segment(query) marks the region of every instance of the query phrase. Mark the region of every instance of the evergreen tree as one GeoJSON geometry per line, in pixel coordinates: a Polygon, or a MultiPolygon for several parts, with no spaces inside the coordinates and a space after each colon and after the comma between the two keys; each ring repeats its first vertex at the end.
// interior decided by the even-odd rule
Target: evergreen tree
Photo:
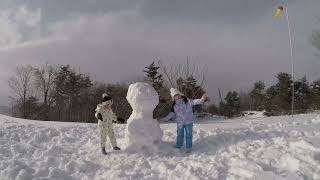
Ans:
{"type": "Polygon", "coordinates": [[[315,81],[310,85],[310,89],[311,93],[310,91],[311,95],[310,93],[311,97],[310,95],[311,103],[310,101],[311,105],[311,108],[314,110],[319,110],[320,108],[320,79],[315,81]]]}
{"type": "Polygon", "coordinates": [[[147,67],[144,68],[147,70],[142,71],[146,73],[147,79],[147,80],[151,82],[152,86],[158,91],[163,87],[163,79],[162,74],[159,73],[158,70],[160,67],[155,65],[155,63],[153,62],[147,67]]]}
{"type": "Polygon", "coordinates": [[[309,85],[305,76],[300,80],[295,82],[294,87],[295,85],[295,108],[299,113],[303,113],[306,112],[307,108],[308,110],[310,106],[310,99],[311,101],[310,95],[311,97],[311,92],[309,86],[309,85]]]}
{"type": "Polygon", "coordinates": [[[156,66],[154,62],[152,62],[149,66],[145,67],[146,70],[142,71],[146,73],[146,77],[147,81],[151,83],[151,84],[159,94],[159,103],[155,109],[154,110],[154,118],[164,117],[166,115],[170,112],[171,108],[171,100],[170,93],[169,89],[165,86],[163,84],[164,82],[162,74],[159,73],[159,66],[156,66]]]}
{"type": "Polygon", "coordinates": [[[267,89],[266,100],[266,107],[267,115],[276,115],[287,114],[291,113],[292,92],[292,77],[288,73],[284,73],[282,72],[277,74],[277,83],[269,88],[267,89]]]}
{"type": "Polygon", "coordinates": [[[290,75],[287,73],[279,73],[277,76],[278,81],[276,85],[278,100],[277,102],[279,105],[280,110],[285,111],[289,111],[291,108],[292,88],[292,82],[291,75],[290,75]]]}
{"type": "Polygon", "coordinates": [[[224,115],[230,118],[241,115],[240,114],[240,100],[237,92],[235,91],[231,92],[228,92],[225,98],[225,104],[223,106],[223,111],[224,115]]]}
{"type": "Polygon", "coordinates": [[[252,99],[250,95],[250,93],[245,92],[241,91],[239,94],[240,105],[240,109],[241,111],[245,111],[255,109],[252,106],[252,99]]]}
{"type": "Polygon", "coordinates": [[[194,77],[190,76],[184,80],[183,79],[179,79],[178,87],[182,92],[183,93],[189,98],[194,99],[199,98],[204,94],[204,90],[199,86],[197,85],[197,81],[194,77]],[[180,83],[180,88],[179,86],[180,83]]]}
{"type": "Polygon", "coordinates": [[[252,109],[255,110],[261,111],[261,110],[265,109],[265,98],[266,98],[264,90],[265,88],[265,84],[261,81],[255,82],[253,90],[250,92],[250,96],[252,100],[252,109]]]}
{"type": "Polygon", "coordinates": [[[207,109],[208,112],[213,115],[218,115],[219,114],[219,110],[217,106],[214,104],[210,104],[207,109]]]}
{"type": "Polygon", "coordinates": [[[268,116],[275,115],[276,115],[278,111],[277,109],[278,107],[276,103],[277,93],[277,91],[275,85],[274,85],[270,87],[269,87],[266,92],[266,100],[265,107],[266,113],[264,114],[268,116]]]}
{"type": "Polygon", "coordinates": [[[83,116],[83,114],[88,108],[88,98],[90,98],[90,88],[93,85],[91,81],[90,77],[84,74],[78,73],[71,69],[69,65],[65,66],[61,66],[56,75],[54,83],[56,88],[55,91],[54,96],[56,104],[58,117],[57,118],[58,120],[67,121],[73,121],[84,120],[90,115],[86,113],[86,116],[83,116]]]}
{"type": "Polygon", "coordinates": [[[177,84],[178,88],[181,92],[185,94],[186,97],[193,99],[199,98],[205,93],[203,89],[199,86],[197,84],[197,80],[193,77],[191,76],[185,79],[181,78],[179,78],[177,80],[177,84]]]}
{"type": "MultiPolygon", "coordinates": [[[[202,96],[205,92],[202,88],[202,87],[197,85],[197,80],[193,77],[191,76],[185,79],[181,78],[179,78],[177,80],[177,85],[179,90],[188,98],[193,99],[197,99],[202,97],[202,96]]],[[[202,106],[203,105],[197,105],[193,107],[193,109],[194,111],[199,112],[203,111],[202,106]]]]}

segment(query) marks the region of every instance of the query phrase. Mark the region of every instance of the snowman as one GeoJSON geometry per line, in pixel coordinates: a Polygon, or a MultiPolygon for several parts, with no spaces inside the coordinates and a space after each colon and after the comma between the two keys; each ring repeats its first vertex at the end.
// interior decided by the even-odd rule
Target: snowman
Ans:
{"type": "Polygon", "coordinates": [[[127,97],[126,97],[133,110],[131,115],[128,120],[125,132],[125,139],[128,147],[134,147],[139,148],[151,146],[162,141],[163,133],[157,120],[153,119],[153,112],[154,108],[158,105],[159,101],[159,97],[157,93],[153,87],[146,83],[139,82],[130,85],[128,90],[127,97]]]}

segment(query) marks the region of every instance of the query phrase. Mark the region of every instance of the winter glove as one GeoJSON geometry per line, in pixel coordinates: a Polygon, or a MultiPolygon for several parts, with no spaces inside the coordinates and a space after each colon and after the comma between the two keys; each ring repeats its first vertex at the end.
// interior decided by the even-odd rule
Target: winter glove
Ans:
{"type": "Polygon", "coordinates": [[[102,116],[99,112],[97,115],[97,119],[103,121],[102,116]]]}

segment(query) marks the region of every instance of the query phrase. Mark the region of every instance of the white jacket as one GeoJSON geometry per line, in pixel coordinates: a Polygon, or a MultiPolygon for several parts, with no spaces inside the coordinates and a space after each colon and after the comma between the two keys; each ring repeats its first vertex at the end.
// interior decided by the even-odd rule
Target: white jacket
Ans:
{"type": "Polygon", "coordinates": [[[98,114],[100,113],[102,117],[103,123],[109,123],[107,124],[111,123],[112,125],[112,122],[117,120],[117,116],[114,114],[112,110],[109,110],[105,109],[103,105],[102,104],[98,104],[96,110],[95,116],[98,120],[98,114]]]}
{"type": "Polygon", "coordinates": [[[114,134],[112,122],[117,120],[117,118],[116,116],[111,109],[109,110],[105,109],[105,108],[102,104],[98,104],[96,110],[95,117],[100,120],[98,120],[98,128],[100,136],[100,144],[102,148],[105,148],[105,145],[106,137],[109,136],[110,141],[113,147],[117,147],[117,142],[114,134]],[[101,121],[98,117],[100,113],[102,117],[102,119],[101,121]]]}

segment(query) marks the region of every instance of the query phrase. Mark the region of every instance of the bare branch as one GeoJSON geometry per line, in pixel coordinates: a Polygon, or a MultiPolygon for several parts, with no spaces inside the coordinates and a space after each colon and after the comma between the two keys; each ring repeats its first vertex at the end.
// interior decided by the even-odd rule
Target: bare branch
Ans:
{"type": "Polygon", "coordinates": [[[32,89],[31,85],[32,81],[32,73],[33,69],[31,65],[26,65],[28,66],[24,66],[18,67],[16,68],[15,75],[9,78],[8,83],[9,87],[11,90],[13,96],[11,97],[15,97],[16,101],[20,101],[22,105],[23,109],[23,117],[25,118],[27,117],[26,110],[26,102],[28,98],[32,96],[32,89]]]}
{"type": "MultiPolygon", "coordinates": [[[[203,88],[205,88],[207,83],[206,77],[208,68],[206,67],[208,66],[201,66],[195,62],[191,62],[190,57],[187,57],[187,59],[184,64],[171,64],[166,66],[161,60],[158,61],[158,65],[160,68],[161,73],[163,74],[164,78],[165,85],[169,86],[170,87],[177,87],[177,81],[179,78],[186,79],[191,77],[195,79],[200,84],[197,84],[203,88]]],[[[196,94],[200,92],[193,92],[194,95],[198,95],[196,94]]]]}

